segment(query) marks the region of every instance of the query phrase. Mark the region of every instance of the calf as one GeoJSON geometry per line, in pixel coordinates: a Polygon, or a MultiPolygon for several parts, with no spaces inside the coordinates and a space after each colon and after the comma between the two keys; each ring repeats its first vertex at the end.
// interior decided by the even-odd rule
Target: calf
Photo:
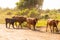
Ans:
{"type": "Polygon", "coordinates": [[[51,33],[52,31],[51,27],[52,28],[53,26],[53,33],[54,31],[55,26],[56,28],[56,32],[58,32],[58,30],[57,26],[59,22],[58,20],[50,19],[48,19],[47,23],[46,32],[49,25],[50,27],[51,33]]]}
{"type": "Polygon", "coordinates": [[[14,29],[14,24],[15,20],[11,18],[5,18],[6,26],[7,29],[7,25],[9,22],[9,29],[10,27],[11,23],[14,29]]]}
{"type": "Polygon", "coordinates": [[[31,29],[30,25],[31,26],[32,25],[35,31],[35,26],[36,24],[38,19],[36,18],[27,18],[27,20],[28,28],[31,29]]]}

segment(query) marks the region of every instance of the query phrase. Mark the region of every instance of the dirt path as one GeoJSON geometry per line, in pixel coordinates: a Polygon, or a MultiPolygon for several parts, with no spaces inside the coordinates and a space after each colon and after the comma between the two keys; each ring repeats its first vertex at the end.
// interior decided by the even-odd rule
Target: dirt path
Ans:
{"type": "Polygon", "coordinates": [[[46,32],[34,31],[27,29],[9,29],[5,28],[5,24],[0,24],[0,40],[60,40],[60,34],[47,33],[46,32]]]}

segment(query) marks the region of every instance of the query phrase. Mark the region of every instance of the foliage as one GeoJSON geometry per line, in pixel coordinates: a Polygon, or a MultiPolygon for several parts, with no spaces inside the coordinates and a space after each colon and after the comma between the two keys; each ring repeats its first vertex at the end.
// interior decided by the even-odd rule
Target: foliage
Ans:
{"type": "MultiPolygon", "coordinates": [[[[34,8],[30,10],[28,8],[23,10],[18,10],[12,9],[14,10],[10,9],[5,8],[7,9],[2,9],[1,7],[0,12],[0,17],[1,15],[0,19],[0,23],[5,23],[5,18],[10,18],[17,15],[17,16],[21,16],[21,15],[29,17],[32,17],[37,18],[35,17],[40,18],[40,21],[39,19],[36,25],[37,26],[46,26],[47,17],[49,17],[55,19],[60,20],[60,12],[59,14],[58,10],[54,9],[53,10],[49,10],[49,12],[48,13],[44,13],[47,11],[45,10],[44,9],[40,15],[40,11],[39,13],[38,10],[35,8],[34,8]],[[7,15],[10,11],[11,15],[7,15]],[[46,20],[45,21],[45,19],[46,19],[46,20]]],[[[27,23],[24,23],[21,25],[26,26],[27,23]]]]}
{"type": "Polygon", "coordinates": [[[39,10],[37,10],[33,8],[33,9],[29,11],[28,16],[29,17],[35,18],[39,18],[40,17],[40,13],[37,11],[39,10]]]}
{"type": "Polygon", "coordinates": [[[50,11],[51,10],[47,9],[46,8],[45,13],[49,13],[50,11]]]}
{"type": "Polygon", "coordinates": [[[60,13],[60,9],[58,9],[57,12],[60,13]]]}
{"type": "Polygon", "coordinates": [[[43,20],[38,20],[38,21],[36,25],[38,27],[42,26],[46,26],[46,24],[47,20],[41,19],[43,20]]]}
{"type": "Polygon", "coordinates": [[[45,19],[48,19],[49,17],[49,15],[45,15],[45,19]]]}
{"type": "Polygon", "coordinates": [[[29,8],[30,9],[31,8],[35,8],[37,4],[39,8],[40,7],[43,5],[43,0],[20,0],[20,1],[16,3],[18,9],[22,9],[29,8]]]}

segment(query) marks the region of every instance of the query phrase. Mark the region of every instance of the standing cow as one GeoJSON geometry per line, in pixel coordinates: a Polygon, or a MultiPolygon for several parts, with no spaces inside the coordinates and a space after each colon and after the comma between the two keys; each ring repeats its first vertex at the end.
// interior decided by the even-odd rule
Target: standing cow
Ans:
{"type": "Polygon", "coordinates": [[[15,19],[9,18],[5,18],[6,26],[7,29],[7,24],[9,24],[9,29],[11,24],[14,29],[14,25],[15,19]]]}
{"type": "MultiPolygon", "coordinates": [[[[22,16],[15,16],[17,17],[13,16],[15,17],[11,17],[17,21],[14,22],[18,22],[22,29],[22,23],[26,21],[26,17],[22,16]]],[[[17,27],[17,24],[16,25],[17,27]]],[[[18,27],[19,29],[19,26],[18,27]]]]}
{"type": "Polygon", "coordinates": [[[35,26],[37,22],[38,19],[36,18],[27,18],[27,24],[29,29],[31,29],[31,24],[33,27],[35,31],[35,26]]]}
{"type": "Polygon", "coordinates": [[[58,30],[57,26],[59,22],[58,20],[50,19],[49,18],[47,22],[46,33],[47,31],[48,26],[50,26],[51,33],[53,31],[54,32],[54,28],[56,28],[56,32],[58,32],[58,30]],[[51,29],[53,28],[53,30],[51,29]]]}

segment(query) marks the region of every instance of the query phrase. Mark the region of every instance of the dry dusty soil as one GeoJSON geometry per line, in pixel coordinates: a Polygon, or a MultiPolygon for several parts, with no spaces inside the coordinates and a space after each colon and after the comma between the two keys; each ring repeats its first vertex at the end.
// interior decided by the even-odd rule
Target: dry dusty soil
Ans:
{"type": "Polygon", "coordinates": [[[60,40],[60,34],[48,32],[45,32],[45,28],[40,28],[40,31],[37,30],[37,31],[30,30],[25,28],[21,29],[12,29],[14,28],[7,29],[5,26],[5,24],[0,24],[0,40],[60,40]]]}

